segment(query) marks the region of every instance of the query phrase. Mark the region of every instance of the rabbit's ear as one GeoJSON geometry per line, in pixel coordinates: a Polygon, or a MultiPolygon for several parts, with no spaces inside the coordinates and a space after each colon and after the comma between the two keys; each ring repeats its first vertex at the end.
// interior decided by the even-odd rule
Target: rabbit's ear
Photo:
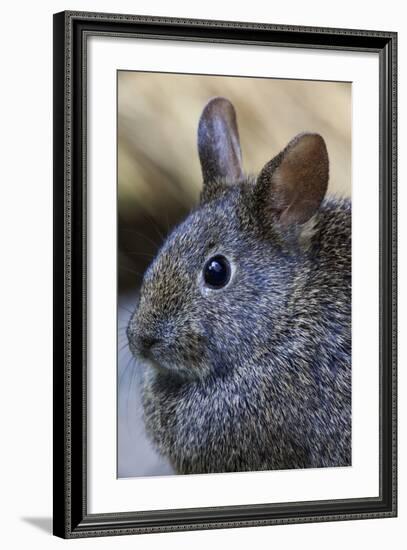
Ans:
{"type": "Polygon", "coordinates": [[[220,179],[232,183],[243,178],[243,174],[241,164],[241,152],[235,110],[231,102],[222,97],[215,97],[207,103],[201,115],[198,128],[198,149],[203,177],[204,186],[220,179]]]}
{"type": "Polygon", "coordinates": [[[256,194],[261,203],[257,206],[264,207],[279,220],[280,224],[287,226],[291,224],[302,224],[309,220],[319,207],[326,193],[329,176],[329,162],[327,150],[324,140],[320,135],[311,133],[303,133],[295,137],[281,153],[264,166],[258,177],[256,184],[256,194]]]}

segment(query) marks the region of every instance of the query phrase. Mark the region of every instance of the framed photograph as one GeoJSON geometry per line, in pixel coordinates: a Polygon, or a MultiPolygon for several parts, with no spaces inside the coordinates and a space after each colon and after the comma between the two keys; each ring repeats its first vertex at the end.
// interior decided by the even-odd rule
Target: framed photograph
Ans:
{"type": "Polygon", "coordinates": [[[396,33],[76,12],[54,14],[54,534],[63,538],[392,517],[397,514],[396,370],[396,33]]]}

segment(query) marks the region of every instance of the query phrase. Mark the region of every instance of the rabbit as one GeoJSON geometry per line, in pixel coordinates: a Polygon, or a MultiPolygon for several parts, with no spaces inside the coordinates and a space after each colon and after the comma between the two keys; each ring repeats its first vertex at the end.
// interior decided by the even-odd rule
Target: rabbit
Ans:
{"type": "Polygon", "coordinates": [[[329,159],[324,139],[316,133],[302,133],[293,138],[284,149],[264,166],[256,177],[244,175],[235,109],[227,98],[217,97],[210,100],[203,109],[198,126],[198,149],[203,179],[200,205],[171,232],[145,273],[137,306],[128,324],[127,333],[130,350],[145,370],[143,385],[143,411],[147,432],[160,454],[167,458],[177,473],[187,474],[346,466],[351,465],[351,200],[326,197],[329,174],[329,159]]]}

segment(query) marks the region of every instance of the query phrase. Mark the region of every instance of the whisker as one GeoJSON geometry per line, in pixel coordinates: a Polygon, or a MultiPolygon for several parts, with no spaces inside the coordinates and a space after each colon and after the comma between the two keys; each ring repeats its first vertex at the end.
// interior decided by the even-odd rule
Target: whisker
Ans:
{"type": "Polygon", "coordinates": [[[131,316],[133,313],[133,312],[124,306],[120,304],[118,304],[118,306],[119,308],[124,310],[128,312],[131,316]]]}
{"type": "Polygon", "coordinates": [[[154,219],[148,212],[144,212],[144,214],[151,222],[152,226],[158,234],[161,239],[162,242],[166,239],[159,229],[159,227],[157,223],[154,219]]]}
{"type": "Polygon", "coordinates": [[[117,353],[119,354],[128,347],[129,343],[127,342],[125,342],[119,349],[118,347],[117,353]]]}
{"type": "Polygon", "coordinates": [[[133,229],[120,229],[121,232],[123,232],[135,234],[141,237],[152,244],[156,249],[160,248],[161,244],[162,243],[157,243],[149,237],[144,234],[133,229]]]}
{"type": "Polygon", "coordinates": [[[169,221],[168,212],[166,209],[165,214],[166,224],[167,230],[167,234],[169,234],[170,230],[169,221]]]}
{"type": "Polygon", "coordinates": [[[131,374],[131,378],[127,395],[127,402],[126,406],[127,410],[126,415],[126,421],[129,426],[129,420],[130,400],[130,395],[132,391],[133,384],[135,377],[136,373],[136,369],[134,367],[133,370],[131,374]]]}
{"type": "Polygon", "coordinates": [[[141,277],[143,277],[144,274],[141,273],[135,270],[122,265],[119,265],[119,269],[122,269],[135,274],[141,277]]]}
{"type": "Polygon", "coordinates": [[[126,316],[123,314],[118,318],[117,323],[121,323],[121,325],[117,324],[118,328],[128,327],[127,326],[131,319],[131,317],[134,312],[132,312],[131,316],[130,314],[126,316]]]}
{"type": "Polygon", "coordinates": [[[140,256],[147,257],[151,259],[154,259],[155,257],[155,255],[151,254],[134,251],[126,251],[126,253],[132,256],[140,256]]]}
{"type": "MultiPolygon", "coordinates": [[[[120,374],[118,382],[118,386],[119,392],[122,385],[123,381],[123,380],[128,370],[128,369],[131,365],[133,357],[131,354],[129,358],[127,361],[126,365],[120,374]]],[[[119,361],[119,363],[122,363],[122,361],[119,361]]]]}

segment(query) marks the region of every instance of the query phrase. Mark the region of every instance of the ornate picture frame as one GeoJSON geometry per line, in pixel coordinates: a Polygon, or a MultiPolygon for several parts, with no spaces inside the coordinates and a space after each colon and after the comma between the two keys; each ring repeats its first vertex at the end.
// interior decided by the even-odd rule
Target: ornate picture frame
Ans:
{"type": "Polygon", "coordinates": [[[225,21],[196,20],[65,11],[54,15],[54,474],[54,535],[65,538],[85,537],[312,522],[394,517],[397,513],[397,290],[396,193],[397,171],[397,34],[392,32],[274,25],[225,21]],[[274,48],[306,49],[312,51],[371,53],[379,57],[379,157],[373,161],[379,163],[379,271],[379,348],[377,352],[379,364],[379,495],[366,497],[363,493],[357,498],[265,503],[188,508],[159,509],[128,512],[109,510],[105,513],[91,513],[88,503],[89,464],[88,459],[88,329],[88,282],[87,273],[89,197],[87,193],[88,39],[94,35],[120,39],[134,37],[145,39],[213,44],[253,45],[274,48]]]}

